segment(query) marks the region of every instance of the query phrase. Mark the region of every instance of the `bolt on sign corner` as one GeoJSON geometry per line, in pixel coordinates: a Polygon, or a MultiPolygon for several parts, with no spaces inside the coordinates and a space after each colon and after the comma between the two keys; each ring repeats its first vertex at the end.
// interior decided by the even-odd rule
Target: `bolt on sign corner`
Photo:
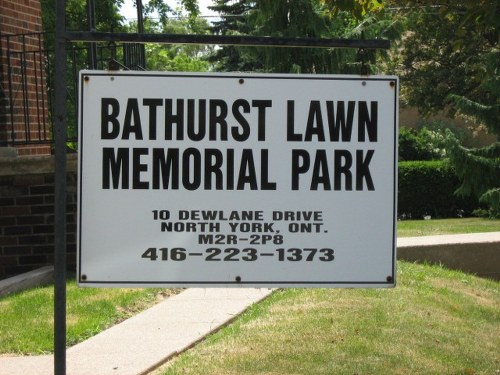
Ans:
{"type": "Polygon", "coordinates": [[[390,287],[395,285],[398,92],[398,78],[391,76],[286,75],[81,71],[80,76],[79,116],[78,279],[80,286],[131,286],[390,287]]]}

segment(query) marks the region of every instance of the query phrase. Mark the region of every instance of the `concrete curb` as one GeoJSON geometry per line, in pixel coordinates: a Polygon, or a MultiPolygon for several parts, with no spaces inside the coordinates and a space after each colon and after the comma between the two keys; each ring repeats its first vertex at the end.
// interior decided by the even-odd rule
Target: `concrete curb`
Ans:
{"type": "Polygon", "coordinates": [[[6,279],[0,281],[0,297],[8,294],[18,292],[23,290],[50,283],[53,279],[54,267],[52,266],[47,266],[6,279]]]}
{"type": "Polygon", "coordinates": [[[397,242],[397,256],[398,260],[402,260],[421,263],[440,264],[448,268],[462,271],[484,277],[490,278],[496,280],[500,280],[500,232],[448,235],[404,238],[399,238],[397,242]]]}

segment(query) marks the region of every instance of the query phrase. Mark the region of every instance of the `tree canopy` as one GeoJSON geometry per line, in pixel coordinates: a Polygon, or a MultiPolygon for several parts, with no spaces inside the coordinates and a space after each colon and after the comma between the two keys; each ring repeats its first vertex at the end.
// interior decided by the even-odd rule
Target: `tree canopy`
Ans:
{"type": "MultiPolygon", "coordinates": [[[[493,134],[500,135],[499,111],[500,69],[499,34],[500,8],[498,0],[465,0],[458,2],[450,0],[355,0],[215,0],[212,9],[219,13],[220,18],[209,24],[201,18],[197,0],[180,0],[180,9],[173,9],[166,0],[149,0],[144,7],[146,23],[149,32],[170,33],[211,33],[221,35],[239,35],[328,38],[386,38],[392,41],[392,50],[387,55],[382,51],[364,56],[365,62],[369,63],[371,73],[378,72],[400,75],[402,101],[417,108],[424,116],[443,109],[454,115],[466,116],[477,126],[484,126],[493,134]],[[158,21],[152,18],[153,14],[158,15],[158,21]]],[[[148,57],[148,69],[242,71],[313,73],[360,73],[362,61],[357,51],[342,49],[281,48],[223,46],[215,49],[197,46],[178,46],[150,45],[145,47],[148,57]]],[[[463,182],[460,192],[477,195],[500,215],[500,147],[498,143],[483,149],[466,149],[450,135],[449,148],[452,162],[463,182]]],[[[118,12],[124,0],[96,0],[96,29],[100,31],[130,31],[135,25],[126,23],[118,12]]],[[[67,0],[67,26],[72,29],[88,30],[85,0],[67,0]]],[[[55,18],[54,1],[41,0],[44,26],[47,31],[54,30],[55,18]]],[[[54,40],[47,36],[46,44],[50,50],[54,40]]]]}
{"type": "MultiPolygon", "coordinates": [[[[436,5],[432,1],[400,2],[407,7],[397,11],[405,16],[405,31],[391,62],[395,72],[401,77],[403,99],[409,104],[415,106],[425,115],[445,108],[452,115],[467,116],[477,127],[482,126],[486,127],[490,133],[500,135],[500,62],[498,26],[500,21],[500,6],[498,1],[485,0],[480,2],[472,1],[453,2],[443,1],[436,5]]],[[[500,143],[478,149],[467,149],[449,132],[448,146],[450,159],[462,184],[456,193],[477,196],[484,204],[489,205],[490,216],[500,216],[500,143]]]]}

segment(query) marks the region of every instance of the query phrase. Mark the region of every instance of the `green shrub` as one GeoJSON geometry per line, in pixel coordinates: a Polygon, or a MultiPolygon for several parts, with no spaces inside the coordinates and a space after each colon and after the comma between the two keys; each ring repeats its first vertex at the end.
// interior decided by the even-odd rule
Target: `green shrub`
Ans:
{"type": "Polygon", "coordinates": [[[470,216],[473,210],[477,208],[478,204],[476,199],[458,197],[454,193],[459,186],[460,182],[453,169],[446,161],[404,161],[399,163],[398,184],[398,217],[418,219],[428,215],[434,218],[445,218],[466,216],[470,216]]]}
{"type": "Polygon", "coordinates": [[[412,129],[401,127],[399,133],[399,159],[402,161],[427,160],[438,160],[443,158],[446,154],[443,131],[437,130],[430,130],[424,127],[419,129],[412,129]]]}
{"type": "Polygon", "coordinates": [[[439,120],[424,120],[418,124],[417,128],[410,128],[401,126],[399,130],[399,161],[429,160],[440,160],[448,156],[449,152],[447,141],[447,134],[451,133],[458,140],[464,145],[469,144],[474,137],[471,131],[465,128],[459,127],[451,121],[439,120]]]}

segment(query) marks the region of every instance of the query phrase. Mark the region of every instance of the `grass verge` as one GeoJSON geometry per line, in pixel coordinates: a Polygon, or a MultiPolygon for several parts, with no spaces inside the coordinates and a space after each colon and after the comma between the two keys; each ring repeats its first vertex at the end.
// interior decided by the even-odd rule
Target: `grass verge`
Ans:
{"type": "MultiPolygon", "coordinates": [[[[178,291],[174,289],[117,289],[77,288],[75,281],[69,281],[67,285],[67,342],[69,346],[82,341],[152,305],[165,297],[178,291]]],[[[0,298],[0,353],[29,354],[42,354],[53,352],[53,285],[36,288],[0,298]]]]}
{"type": "Polygon", "coordinates": [[[316,374],[471,374],[495,374],[500,372],[500,288],[500,283],[433,266],[398,262],[398,288],[390,289],[289,289],[276,291],[270,298],[252,307],[232,324],[189,351],[176,358],[154,373],[167,375],[182,374],[224,375],[235,374],[316,374]]]}
{"type": "Polygon", "coordinates": [[[398,237],[412,237],[451,234],[475,233],[500,231],[500,219],[470,218],[463,218],[461,219],[443,219],[421,220],[410,220],[398,221],[397,226],[398,237]]]}

